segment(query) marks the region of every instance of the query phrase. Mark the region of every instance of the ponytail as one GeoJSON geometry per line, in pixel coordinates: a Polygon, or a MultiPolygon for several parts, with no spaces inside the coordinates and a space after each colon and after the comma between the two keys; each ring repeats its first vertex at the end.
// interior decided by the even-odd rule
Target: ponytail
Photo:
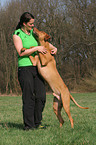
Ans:
{"type": "Polygon", "coordinates": [[[16,27],[16,30],[21,28],[22,26],[21,22],[19,22],[16,27]]]}

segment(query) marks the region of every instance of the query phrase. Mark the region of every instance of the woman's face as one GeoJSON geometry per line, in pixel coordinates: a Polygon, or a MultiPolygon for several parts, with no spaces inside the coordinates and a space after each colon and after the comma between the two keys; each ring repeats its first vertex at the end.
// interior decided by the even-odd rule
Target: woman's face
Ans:
{"type": "Polygon", "coordinates": [[[23,23],[24,26],[27,31],[30,31],[34,26],[34,19],[30,19],[30,21],[26,23],[23,23]]]}

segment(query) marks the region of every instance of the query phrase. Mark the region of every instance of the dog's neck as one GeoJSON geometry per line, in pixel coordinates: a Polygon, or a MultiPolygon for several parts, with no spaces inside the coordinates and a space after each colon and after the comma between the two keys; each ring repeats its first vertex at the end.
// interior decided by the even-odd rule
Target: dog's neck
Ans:
{"type": "Polygon", "coordinates": [[[41,40],[38,41],[39,46],[43,46],[48,50],[46,51],[50,52],[49,46],[49,42],[44,40],[39,41],[41,40]]]}
{"type": "Polygon", "coordinates": [[[50,46],[49,47],[49,42],[44,40],[45,41],[40,41],[39,44],[40,42],[40,46],[44,46],[50,54],[51,49],[49,48],[50,46]]]}
{"type": "Polygon", "coordinates": [[[39,41],[39,43],[41,46],[45,46],[46,45],[46,41],[42,40],[43,41],[39,41]]]}

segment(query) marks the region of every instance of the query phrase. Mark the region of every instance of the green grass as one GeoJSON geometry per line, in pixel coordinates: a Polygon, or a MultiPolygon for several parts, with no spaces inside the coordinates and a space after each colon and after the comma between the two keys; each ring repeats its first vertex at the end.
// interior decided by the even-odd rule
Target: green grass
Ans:
{"type": "Polygon", "coordinates": [[[65,122],[62,128],[59,128],[59,123],[53,111],[53,106],[52,108],[53,102],[53,96],[51,95],[47,95],[47,100],[45,108],[43,114],[43,124],[47,126],[47,129],[43,130],[25,131],[23,131],[22,109],[22,103],[21,96],[17,97],[7,96],[0,96],[0,145],[96,145],[96,93],[81,93],[79,94],[75,93],[77,94],[72,94],[75,99],[80,105],[85,106],[87,106],[91,109],[86,110],[78,108],[71,100],[70,104],[70,108],[72,116],[74,120],[74,129],[71,129],[71,126],[68,118],[63,109],[62,110],[62,115],[65,121],[65,122]]]}

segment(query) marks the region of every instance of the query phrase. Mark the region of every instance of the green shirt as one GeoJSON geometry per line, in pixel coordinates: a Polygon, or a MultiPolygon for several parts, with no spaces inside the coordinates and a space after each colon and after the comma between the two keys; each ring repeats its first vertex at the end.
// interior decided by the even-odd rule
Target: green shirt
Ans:
{"type": "MultiPolygon", "coordinates": [[[[28,49],[33,46],[38,46],[38,44],[36,40],[33,35],[33,28],[30,32],[30,35],[28,35],[25,33],[20,29],[17,30],[16,29],[13,35],[14,35],[14,34],[19,36],[21,38],[23,46],[23,48],[27,48],[28,49]]],[[[20,57],[18,53],[18,67],[27,66],[32,66],[33,65],[31,61],[30,60],[29,56],[24,56],[20,57]]],[[[32,53],[33,58],[37,53],[38,52],[33,52],[35,53],[32,53]]]]}

